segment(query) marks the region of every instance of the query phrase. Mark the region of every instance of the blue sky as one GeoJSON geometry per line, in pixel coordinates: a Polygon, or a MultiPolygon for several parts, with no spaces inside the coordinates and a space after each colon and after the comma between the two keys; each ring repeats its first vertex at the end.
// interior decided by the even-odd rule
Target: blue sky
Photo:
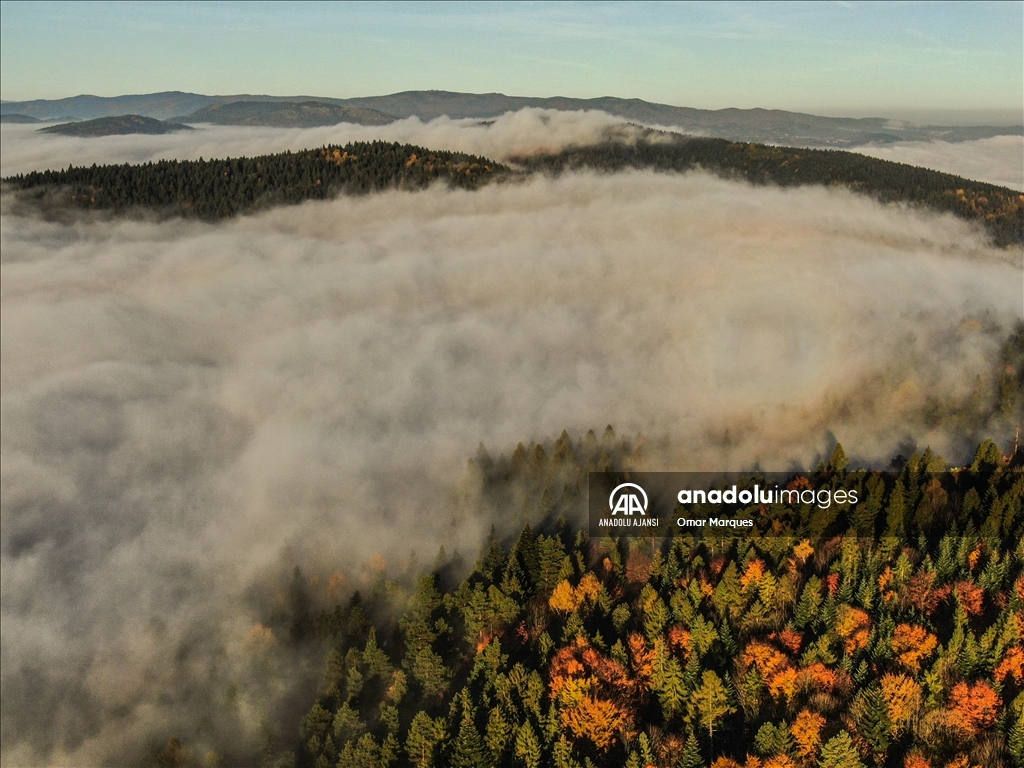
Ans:
{"type": "Polygon", "coordinates": [[[0,96],[6,100],[181,90],[211,94],[256,93],[283,95],[363,96],[415,89],[437,89],[522,95],[591,97],[609,95],[706,108],[757,106],[832,114],[903,114],[922,111],[1024,109],[1024,3],[975,3],[498,3],[476,4],[418,3],[26,3],[0,2],[0,96]]]}

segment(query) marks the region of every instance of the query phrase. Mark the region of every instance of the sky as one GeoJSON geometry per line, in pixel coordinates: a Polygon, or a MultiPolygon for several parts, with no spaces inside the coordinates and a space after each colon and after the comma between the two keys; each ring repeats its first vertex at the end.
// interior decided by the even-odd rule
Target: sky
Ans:
{"type": "Polygon", "coordinates": [[[107,96],[177,90],[209,94],[251,93],[351,97],[424,89],[588,98],[609,95],[701,108],[760,107],[856,116],[871,114],[912,119],[953,111],[1019,121],[1024,105],[1024,4],[1017,2],[971,3],[360,3],[44,3],[0,2],[0,95],[5,100],[66,97],[85,93],[107,96]]]}

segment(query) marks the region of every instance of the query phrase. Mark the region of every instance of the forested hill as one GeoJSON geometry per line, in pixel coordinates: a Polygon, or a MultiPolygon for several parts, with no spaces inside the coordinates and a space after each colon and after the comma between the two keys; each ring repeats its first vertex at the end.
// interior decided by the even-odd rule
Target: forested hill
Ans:
{"type": "Polygon", "coordinates": [[[295,203],[342,194],[360,194],[392,188],[419,189],[441,179],[454,186],[473,189],[492,180],[585,169],[613,172],[631,168],[678,172],[699,168],[759,184],[836,186],[867,194],[886,202],[902,202],[954,213],[963,218],[982,222],[998,245],[1024,243],[1024,195],[1016,191],[931,170],[842,151],[789,148],[665,134],[633,143],[614,141],[545,154],[514,158],[519,170],[485,158],[386,142],[359,143],[249,158],[188,161],[169,160],[139,165],[77,167],[19,175],[5,180],[25,197],[50,206],[121,210],[146,208],[209,219],[226,217],[278,203],[295,203]]]}
{"type": "MultiPolygon", "coordinates": [[[[508,496],[539,526],[524,525],[517,540],[485,546],[468,578],[453,576],[463,568],[444,562],[418,582],[387,581],[381,569],[366,594],[339,601],[325,597],[327,579],[294,572],[286,609],[252,631],[266,648],[280,642],[324,648],[323,684],[298,728],[268,733],[264,768],[413,768],[868,768],[1005,768],[1024,759],[1024,478],[1019,454],[1008,458],[989,440],[980,445],[972,465],[947,473],[933,454],[914,455],[897,474],[848,472],[841,446],[817,472],[791,481],[859,489],[863,500],[856,510],[831,508],[824,518],[825,536],[806,535],[820,513],[804,505],[782,510],[784,525],[753,536],[592,539],[560,518],[585,498],[586,473],[596,467],[624,468],[642,461],[640,444],[617,437],[610,426],[603,434],[516,449],[510,458],[480,454],[467,471],[466,487],[480,490],[483,504],[508,496]]],[[[173,739],[150,760],[153,766],[198,766],[188,744],[173,739]]]]}
{"type": "Polygon", "coordinates": [[[71,136],[88,137],[135,134],[145,134],[156,135],[185,130],[193,130],[190,126],[161,121],[145,116],[128,114],[82,121],[63,123],[39,129],[39,132],[71,136]]]}
{"type": "Polygon", "coordinates": [[[513,172],[507,166],[479,157],[453,152],[435,152],[416,146],[376,141],[263,156],[189,161],[166,160],[139,165],[118,165],[74,167],[59,171],[34,172],[4,180],[45,205],[121,211],[144,208],[214,220],[274,205],[328,199],[339,194],[363,194],[388,188],[421,189],[440,179],[453,186],[472,189],[494,178],[506,176],[513,172]]]}
{"type": "Polygon", "coordinates": [[[843,187],[873,196],[885,202],[901,202],[922,205],[941,211],[949,211],[962,218],[981,221],[999,246],[1024,242],[1024,195],[1014,190],[915,166],[878,159],[852,152],[772,146],[710,138],[706,139],[617,142],[568,149],[558,153],[513,158],[514,162],[529,170],[556,173],[584,169],[594,169],[611,172],[627,169],[651,169],[680,172],[700,167],[757,184],[773,184],[785,187],[813,184],[843,187]]]}

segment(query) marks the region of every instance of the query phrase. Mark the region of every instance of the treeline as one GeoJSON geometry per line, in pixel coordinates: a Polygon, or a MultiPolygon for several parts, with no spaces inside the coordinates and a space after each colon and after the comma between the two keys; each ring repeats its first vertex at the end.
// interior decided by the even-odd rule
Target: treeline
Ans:
{"type": "Polygon", "coordinates": [[[789,148],[708,138],[652,141],[641,140],[633,144],[618,142],[566,149],[559,153],[518,157],[512,160],[530,170],[554,173],[584,169],[594,169],[611,172],[627,169],[653,169],[675,172],[685,172],[699,167],[733,178],[740,178],[756,184],[770,184],[786,187],[805,185],[839,186],[870,195],[884,202],[903,202],[951,212],[962,218],[981,221],[999,246],[1024,243],[1024,195],[1013,190],[911,165],[881,160],[856,153],[834,150],[789,148]]]}
{"type": "Polygon", "coordinates": [[[165,160],[138,165],[70,166],[66,170],[37,172],[11,177],[4,180],[42,203],[69,205],[76,208],[120,211],[143,208],[212,220],[220,219],[276,205],[328,199],[340,194],[364,194],[391,188],[422,189],[439,179],[458,188],[474,189],[491,179],[511,173],[509,167],[478,157],[454,152],[435,152],[415,146],[376,141],[254,157],[202,160],[165,160]]]}
{"type": "Polygon", "coordinates": [[[918,167],[836,150],[802,149],[733,142],[722,139],[685,138],[664,134],[661,140],[607,143],[515,158],[519,171],[485,158],[378,141],[248,158],[188,161],[170,160],[134,165],[77,167],[12,176],[4,180],[29,199],[47,205],[120,211],[142,208],[213,220],[280,204],[327,199],[339,194],[361,194],[393,188],[421,189],[440,179],[458,188],[474,189],[494,179],[528,176],[532,172],[558,173],[585,168],[613,172],[629,168],[682,172],[698,168],[759,184],[840,186],[887,201],[921,205],[982,223],[998,245],[1024,244],[1024,196],[1016,191],[918,167]]]}

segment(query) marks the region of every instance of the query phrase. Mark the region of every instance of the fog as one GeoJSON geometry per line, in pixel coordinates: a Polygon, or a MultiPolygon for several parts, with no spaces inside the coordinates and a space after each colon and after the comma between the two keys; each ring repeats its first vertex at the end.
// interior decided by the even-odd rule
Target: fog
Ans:
{"type": "MultiPolygon", "coordinates": [[[[563,111],[528,108],[489,120],[438,118],[425,123],[415,116],[384,126],[339,125],[305,129],[200,125],[193,130],[153,136],[137,135],[97,137],[71,137],[40,133],[37,125],[3,124],[0,133],[3,142],[2,175],[7,176],[31,171],[97,164],[254,155],[376,139],[415,144],[433,149],[467,152],[498,160],[538,152],[554,152],[570,146],[590,144],[613,137],[628,140],[639,135],[637,129],[622,118],[599,111],[563,111]]],[[[1024,191],[1024,136],[1007,135],[966,142],[900,142],[853,147],[848,150],[887,160],[912,164],[1024,191]]],[[[679,127],[658,125],[658,130],[681,132],[679,127]]]]}
{"type": "MultiPolygon", "coordinates": [[[[605,428],[653,439],[649,469],[783,468],[816,461],[837,438],[858,461],[884,463],[898,450],[927,444],[959,460],[979,433],[1010,440],[1015,424],[999,421],[969,429],[926,416],[930,403],[966,403],[992,369],[1001,341],[1023,314],[1021,253],[989,249],[982,231],[955,218],[891,207],[839,190],[758,188],[697,173],[678,176],[638,172],[607,176],[581,174],[461,191],[392,192],[273,210],[219,224],[85,219],[69,225],[13,214],[5,196],[0,221],[0,326],[2,574],[2,758],[4,765],[130,763],[149,742],[177,735],[199,747],[252,746],[298,685],[321,670],[273,650],[275,639],[256,627],[282,573],[355,573],[376,552],[388,562],[430,562],[441,544],[474,556],[491,523],[485,511],[451,529],[454,490],[481,440],[496,454],[526,442],[605,428]]],[[[3,171],[108,159],[250,153],[369,136],[371,128],[308,132],[218,128],[186,135],[52,142],[50,156],[4,125],[3,171]]],[[[498,155],[603,131],[583,114],[572,131],[538,120],[503,135],[510,148],[489,153],[487,129],[449,125],[376,128],[377,135],[436,146],[458,148],[498,155]]]]}
{"type": "Polygon", "coordinates": [[[138,135],[95,137],[72,137],[39,133],[37,125],[2,124],[3,176],[38,170],[66,168],[70,164],[83,165],[131,162],[138,163],[170,158],[187,159],[265,154],[356,141],[384,140],[415,144],[437,150],[461,151],[500,160],[518,154],[559,150],[569,145],[593,143],[607,137],[609,130],[632,133],[625,120],[600,111],[562,111],[528,108],[490,120],[438,118],[425,123],[415,116],[380,127],[348,124],[305,129],[200,125],[193,130],[152,136],[138,135]]]}
{"type": "Polygon", "coordinates": [[[975,180],[982,181],[1024,191],[1024,135],[1004,135],[985,139],[952,143],[939,141],[896,142],[889,144],[874,144],[850,149],[857,152],[881,159],[921,166],[975,180]]]}

